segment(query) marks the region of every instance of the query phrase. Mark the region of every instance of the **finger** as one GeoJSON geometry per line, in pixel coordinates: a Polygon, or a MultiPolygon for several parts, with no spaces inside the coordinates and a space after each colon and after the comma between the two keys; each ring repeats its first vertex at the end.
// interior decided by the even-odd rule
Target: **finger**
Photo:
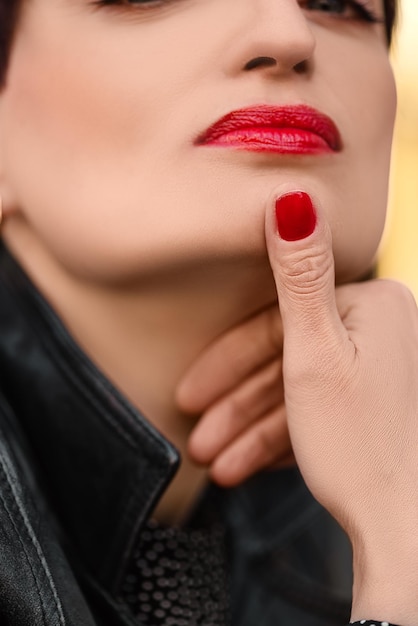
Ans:
{"type": "Polygon", "coordinates": [[[211,463],[218,454],[252,424],[265,415],[275,406],[283,403],[283,391],[281,365],[281,361],[275,360],[248,379],[235,390],[217,403],[206,412],[193,431],[190,437],[188,446],[189,454],[195,461],[205,464],[211,463]]]}
{"type": "Polygon", "coordinates": [[[215,459],[210,469],[210,475],[212,480],[225,487],[234,487],[259,471],[279,464],[281,460],[289,462],[291,453],[291,444],[287,427],[285,407],[281,405],[258,422],[256,426],[247,430],[215,459]]]}
{"type": "Polygon", "coordinates": [[[266,211],[266,241],[277,290],[285,339],[285,348],[291,357],[286,367],[304,370],[311,376],[316,362],[321,363],[321,372],[332,369],[337,361],[334,357],[346,345],[348,337],[337,310],[335,295],[335,279],[331,232],[318,201],[314,202],[306,192],[287,191],[276,199],[273,210],[266,211]]]}
{"type": "Polygon", "coordinates": [[[292,467],[298,464],[297,463],[293,450],[294,449],[290,449],[288,453],[284,453],[282,457],[280,457],[277,461],[272,464],[271,469],[283,469],[292,467]]]}
{"type": "Polygon", "coordinates": [[[276,303],[222,336],[201,355],[181,380],[176,391],[176,402],[182,411],[193,413],[200,413],[266,363],[282,352],[282,330],[279,312],[276,303]]]}

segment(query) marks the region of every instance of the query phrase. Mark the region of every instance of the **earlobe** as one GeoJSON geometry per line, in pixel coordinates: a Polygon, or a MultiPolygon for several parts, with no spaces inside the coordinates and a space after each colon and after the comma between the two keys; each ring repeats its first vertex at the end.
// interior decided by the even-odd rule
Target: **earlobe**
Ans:
{"type": "Polygon", "coordinates": [[[4,181],[1,169],[1,162],[0,165],[0,225],[4,218],[16,212],[17,208],[16,203],[14,199],[14,195],[9,188],[9,187],[4,181]]]}
{"type": "Polygon", "coordinates": [[[15,212],[17,208],[17,204],[15,194],[9,182],[7,173],[6,172],[7,168],[5,166],[5,154],[4,125],[7,125],[7,119],[4,113],[4,98],[0,97],[0,190],[1,212],[1,216],[3,220],[6,216],[15,212]]]}

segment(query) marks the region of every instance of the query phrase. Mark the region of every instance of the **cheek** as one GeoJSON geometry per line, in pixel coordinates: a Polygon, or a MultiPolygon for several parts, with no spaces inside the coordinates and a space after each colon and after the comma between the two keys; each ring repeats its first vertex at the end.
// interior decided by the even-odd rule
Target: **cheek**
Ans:
{"type": "Polygon", "coordinates": [[[52,46],[31,54],[30,50],[15,54],[11,70],[6,99],[9,107],[8,118],[10,122],[8,129],[9,143],[15,145],[23,154],[28,147],[32,153],[31,162],[36,164],[35,154],[39,155],[40,161],[58,169],[73,160],[73,166],[87,158],[107,159],[122,147],[125,151],[140,141],[147,141],[147,132],[152,106],[124,74],[111,66],[111,58],[99,63],[88,61],[78,65],[69,54],[56,55],[60,47],[52,46]]]}
{"type": "MultiPolygon", "coordinates": [[[[5,175],[13,188],[17,207],[23,211],[27,220],[56,256],[72,263],[85,256],[95,257],[103,252],[109,257],[109,249],[101,252],[93,248],[109,240],[109,235],[122,220],[118,222],[117,209],[129,186],[137,190],[140,172],[145,170],[152,135],[154,99],[149,97],[149,91],[143,84],[139,88],[127,71],[112,66],[112,58],[102,58],[97,54],[80,64],[71,52],[56,45],[29,44],[23,41],[16,48],[10,68],[8,85],[2,103],[7,121],[7,126],[3,134],[5,175]],[[74,253],[74,242],[77,242],[77,260],[74,253]]],[[[138,216],[138,204],[128,209],[138,216]]],[[[120,238],[123,246],[123,232],[120,238]]]]}

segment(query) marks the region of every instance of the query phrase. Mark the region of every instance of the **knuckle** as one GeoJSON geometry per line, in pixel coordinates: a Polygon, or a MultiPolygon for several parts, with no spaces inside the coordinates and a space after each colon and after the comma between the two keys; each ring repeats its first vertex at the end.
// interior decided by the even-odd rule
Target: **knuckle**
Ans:
{"type": "Polygon", "coordinates": [[[248,411],[248,407],[242,399],[238,394],[232,394],[226,401],[226,412],[232,421],[241,420],[244,418],[248,411]]]}
{"type": "Polygon", "coordinates": [[[276,354],[281,354],[283,347],[283,332],[281,324],[281,320],[277,303],[275,306],[270,308],[266,313],[266,327],[267,341],[268,343],[276,354]]]}
{"type": "Polygon", "coordinates": [[[390,281],[391,283],[391,288],[394,290],[396,298],[407,306],[412,307],[415,311],[417,306],[415,298],[410,288],[403,284],[399,282],[394,281],[390,281]]]}
{"type": "MultiPolygon", "coordinates": [[[[337,342],[325,340],[321,345],[321,349],[310,351],[305,354],[303,359],[292,359],[286,364],[285,377],[285,385],[290,385],[298,389],[304,389],[309,392],[314,389],[330,392],[335,391],[342,392],[352,381],[353,376],[355,359],[351,358],[348,360],[342,357],[341,347],[337,342]]],[[[354,347],[353,354],[349,356],[354,358],[354,347]]]]}
{"type": "Polygon", "coordinates": [[[406,285],[399,281],[387,279],[378,279],[380,280],[374,281],[376,286],[379,290],[381,297],[387,299],[391,302],[398,302],[404,305],[416,307],[416,302],[413,293],[406,285]]]}
{"type": "Polygon", "coordinates": [[[266,463],[271,462],[271,460],[275,459],[279,452],[279,451],[276,439],[273,435],[264,428],[258,428],[254,434],[255,442],[255,447],[257,450],[260,457],[266,463]]]}
{"type": "Polygon", "coordinates": [[[326,248],[318,245],[316,248],[307,250],[300,250],[293,252],[287,257],[286,261],[282,266],[282,279],[286,284],[287,288],[299,296],[304,295],[310,295],[315,293],[322,289],[324,285],[328,283],[330,275],[333,271],[333,261],[332,256],[326,248]]]}
{"type": "Polygon", "coordinates": [[[249,352],[245,344],[239,344],[234,342],[230,342],[224,346],[223,359],[223,363],[227,364],[230,373],[232,373],[233,377],[238,380],[245,376],[249,368],[249,352]]]}

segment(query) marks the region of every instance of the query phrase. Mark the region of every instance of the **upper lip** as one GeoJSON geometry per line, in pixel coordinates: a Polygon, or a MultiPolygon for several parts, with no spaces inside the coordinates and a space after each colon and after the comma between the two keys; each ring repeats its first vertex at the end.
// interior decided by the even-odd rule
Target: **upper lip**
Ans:
{"type": "Polygon", "coordinates": [[[214,143],[229,133],[242,129],[260,128],[282,128],[308,131],[318,135],[326,142],[333,151],[339,151],[341,147],[341,139],[339,131],[336,125],[330,117],[310,106],[303,104],[281,106],[263,105],[239,109],[228,113],[218,120],[197,137],[196,144],[200,145],[214,143]]]}

